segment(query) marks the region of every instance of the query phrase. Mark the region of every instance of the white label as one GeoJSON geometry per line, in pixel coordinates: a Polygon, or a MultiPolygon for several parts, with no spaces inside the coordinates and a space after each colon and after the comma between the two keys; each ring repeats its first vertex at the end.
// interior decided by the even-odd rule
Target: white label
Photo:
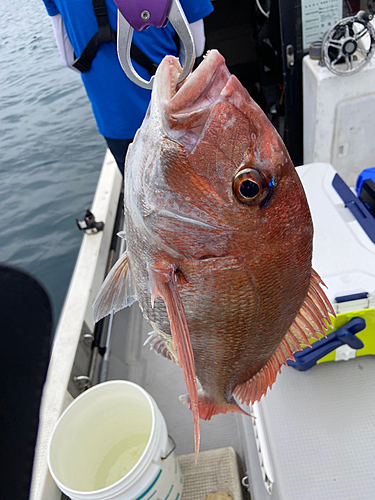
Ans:
{"type": "Polygon", "coordinates": [[[303,50],[308,50],[311,43],[322,40],[324,34],[334,26],[334,25],[341,20],[343,15],[342,0],[301,0],[302,12],[302,23],[303,45],[303,50]]]}

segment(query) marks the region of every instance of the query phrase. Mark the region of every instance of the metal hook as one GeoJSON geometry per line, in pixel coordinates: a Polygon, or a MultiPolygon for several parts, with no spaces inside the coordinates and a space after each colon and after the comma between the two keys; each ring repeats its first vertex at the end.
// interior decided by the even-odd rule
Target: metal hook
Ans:
{"type": "MultiPolygon", "coordinates": [[[[179,77],[179,83],[186,79],[192,70],[195,60],[195,50],[194,41],[186,18],[182,8],[178,0],[172,0],[170,9],[167,17],[178,35],[185,50],[185,56],[182,62],[183,70],[179,77]]],[[[139,86],[146,89],[152,89],[154,76],[148,81],[142,78],[136,71],[131,61],[130,52],[133,34],[133,29],[119,10],[118,12],[117,41],[117,50],[120,63],[125,73],[129,79],[139,86]]]]}

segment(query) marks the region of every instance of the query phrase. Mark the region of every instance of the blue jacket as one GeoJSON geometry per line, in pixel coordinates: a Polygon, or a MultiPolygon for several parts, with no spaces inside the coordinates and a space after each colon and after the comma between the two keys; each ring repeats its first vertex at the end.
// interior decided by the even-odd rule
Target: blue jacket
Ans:
{"type": "MultiPolygon", "coordinates": [[[[86,91],[90,100],[99,131],[103,136],[113,139],[132,139],[136,131],[140,126],[146,112],[150,98],[150,91],[139,87],[130,81],[123,72],[117,57],[117,49],[115,43],[110,42],[99,45],[98,51],[89,71],[81,74],[86,91]]],[[[61,14],[67,34],[77,57],[80,55],[93,35],[98,31],[98,27],[91,0],[43,0],[49,16],[61,14]]],[[[148,57],[158,64],[166,54],[177,55],[176,48],[173,38],[175,31],[169,22],[167,27],[159,29],[152,27],[143,32],[134,32],[133,41],[148,57]]],[[[210,0],[181,0],[181,4],[190,23],[196,22],[214,11],[210,0]]],[[[109,21],[112,29],[117,30],[117,8],[113,1],[106,0],[109,21]]],[[[136,71],[148,81],[150,77],[144,68],[133,62],[136,71]]]]}

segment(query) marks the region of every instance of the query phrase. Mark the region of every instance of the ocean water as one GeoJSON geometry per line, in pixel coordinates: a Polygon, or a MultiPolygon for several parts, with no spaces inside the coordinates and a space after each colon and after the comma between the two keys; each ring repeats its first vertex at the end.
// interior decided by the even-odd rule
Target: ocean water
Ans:
{"type": "Polygon", "coordinates": [[[75,219],[82,218],[86,208],[91,206],[106,148],[104,139],[98,133],[89,101],[84,90],[80,75],[64,67],[57,49],[49,19],[41,0],[0,0],[0,262],[16,266],[32,274],[47,289],[53,305],[55,324],[60,313],[77,257],[82,236],[76,226],[75,219]]]}

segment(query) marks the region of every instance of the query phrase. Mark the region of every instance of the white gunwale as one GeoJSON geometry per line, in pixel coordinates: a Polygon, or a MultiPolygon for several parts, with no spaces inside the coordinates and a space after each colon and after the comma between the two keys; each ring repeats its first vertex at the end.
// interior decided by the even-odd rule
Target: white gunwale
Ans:
{"type": "Polygon", "coordinates": [[[83,326],[90,331],[94,330],[91,307],[104,278],[107,265],[108,256],[122,183],[122,177],[111,153],[107,151],[99,179],[91,210],[97,220],[105,223],[104,230],[95,234],[84,234],[78,257],[64,305],[56,331],[46,380],[43,391],[38,434],[33,471],[30,500],[56,500],[61,498],[61,493],[55,484],[48,470],[47,461],[48,444],[54,427],[60,415],[73,398],[67,390],[77,349],[83,326]]]}

